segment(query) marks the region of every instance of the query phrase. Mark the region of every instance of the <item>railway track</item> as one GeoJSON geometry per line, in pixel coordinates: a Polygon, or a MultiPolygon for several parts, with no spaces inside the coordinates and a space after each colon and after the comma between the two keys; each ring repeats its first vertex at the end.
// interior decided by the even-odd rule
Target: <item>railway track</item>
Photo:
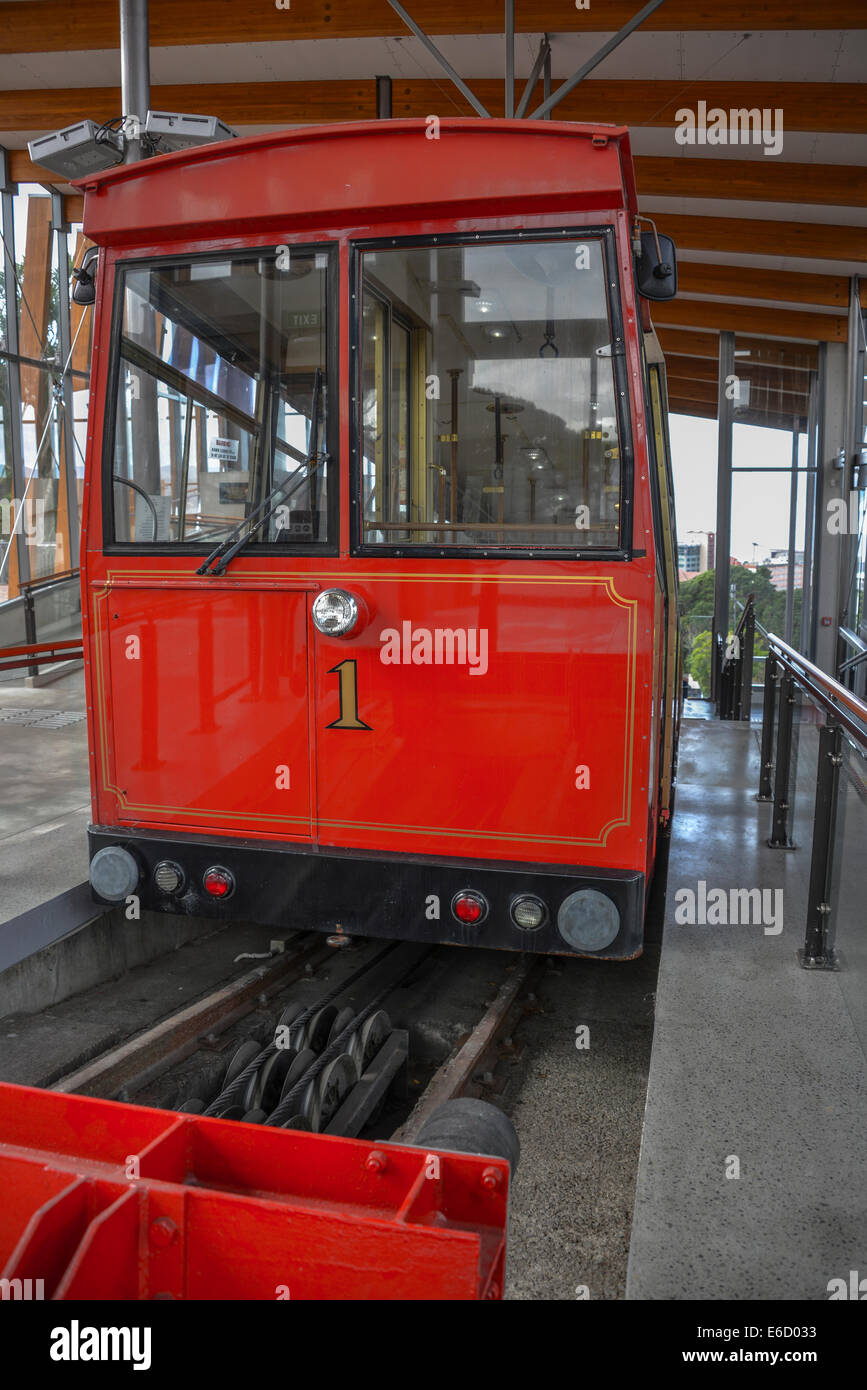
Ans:
{"type": "Polygon", "coordinates": [[[431,988],[432,975],[448,966],[451,949],[403,943],[365,943],[339,954],[318,935],[308,934],[287,941],[285,951],[134,1037],[112,1047],[53,1083],[52,1089],[139,1103],[268,1126],[354,1137],[361,1135],[407,1144],[425,1141],[430,1121],[447,1101],[487,1095],[494,1084],[497,1062],[519,1055],[512,1040],[524,1012],[534,1004],[533,985],[545,969],[545,958],[492,953],[489,962],[495,996],[426,1079],[421,1095],[411,1096],[408,1081],[413,1058],[413,999],[431,988]],[[320,991],[311,989],[316,970],[330,963],[333,977],[320,991]]]}

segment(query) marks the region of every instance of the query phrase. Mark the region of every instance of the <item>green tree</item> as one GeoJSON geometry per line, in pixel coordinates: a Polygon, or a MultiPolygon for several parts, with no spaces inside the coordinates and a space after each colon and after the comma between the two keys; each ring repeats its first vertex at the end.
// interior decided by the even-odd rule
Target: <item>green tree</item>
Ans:
{"type": "MultiPolygon", "coordinates": [[[[709,682],[712,616],[714,609],[714,570],[708,570],[681,584],[679,592],[679,606],[682,619],[684,666],[702,686],[703,693],[709,690],[709,682]],[[703,680],[697,672],[704,670],[706,660],[708,673],[707,680],[703,680]],[[692,666],[695,651],[697,670],[692,666]]],[[[784,637],[786,601],[785,591],[775,589],[768,566],[759,566],[754,572],[734,562],[731,567],[731,580],[737,601],[729,618],[730,631],[734,630],[739,620],[741,608],[750,593],[754,594],[756,618],[766,630],[784,637]]],[[[797,647],[800,643],[802,590],[795,589],[792,644],[797,647]]],[[[761,632],[757,628],[754,645],[754,655],[757,662],[767,654],[767,645],[761,632]]],[[[754,681],[762,678],[763,668],[754,669],[754,681]]]]}
{"type": "Polygon", "coordinates": [[[710,632],[700,632],[693,640],[689,661],[689,672],[693,680],[700,685],[703,697],[710,698],[711,652],[712,637],[710,632]]]}

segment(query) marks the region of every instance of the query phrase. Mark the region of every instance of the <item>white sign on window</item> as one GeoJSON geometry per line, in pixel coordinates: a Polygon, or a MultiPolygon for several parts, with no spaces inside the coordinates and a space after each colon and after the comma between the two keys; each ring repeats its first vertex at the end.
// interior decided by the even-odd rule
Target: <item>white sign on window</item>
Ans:
{"type": "Polygon", "coordinates": [[[209,441],[208,457],[224,462],[237,462],[239,454],[239,441],[226,438],[216,438],[209,441]]]}

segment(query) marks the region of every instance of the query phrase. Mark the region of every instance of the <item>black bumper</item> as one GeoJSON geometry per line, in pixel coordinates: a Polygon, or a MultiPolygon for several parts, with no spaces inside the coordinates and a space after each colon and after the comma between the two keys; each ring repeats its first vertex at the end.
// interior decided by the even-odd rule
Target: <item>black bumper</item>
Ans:
{"type": "Polygon", "coordinates": [[[90,857],[107,845],[121,846],[132,853],[142,870],[137,891],[141,907],[152,911],[203,916],[219,920],[244,920],[275,928],[343,932],[347,934],[569,955],[592,954],[574,950],[557,932],[557,910],[565,898],[580,888],[593,888],[611,897],[620,914],[620,929],[613,943],[593,956],[611,959],[630,959],[642,951],[646,875],[638,872],[429,857],[303,847],[267,842],[158,832],[132,833],[123,829],[97,826],[89,829],[90,857]],[[509,910],[515,896],[529,893],[540,897],[548,909],[548,920],[535,931],[520,930],[512,921],[509,910]],[[451,915],[453,896],[468,888],[484,894],[491,907],[485,922],[468,928],[451,915]],[[204,874],[215,865],[229,869],[235,880],[235,890],[228,899],[214,899],[201,887],[204,874]],[[181,890],[172,896],[159,891],[153,881],[154,866],[166,859],[180,866],[186,879],[181,890]]]}

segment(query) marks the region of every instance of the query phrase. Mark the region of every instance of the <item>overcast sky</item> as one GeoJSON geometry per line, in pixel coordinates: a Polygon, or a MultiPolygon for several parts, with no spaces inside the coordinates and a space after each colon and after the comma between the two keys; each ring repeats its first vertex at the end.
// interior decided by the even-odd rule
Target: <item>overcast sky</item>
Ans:
{"type": "MultiPolygon", "coordinates": [[[[672,414],[670,423],[678,538],[687,541],[689,531],[715,531],[716,493],[717,421],[672,414]]],[[[744,562],[765,558],[769,550],[787,547],[790,497],[790,475],[778,476],[772,472],[735,474],[733,479],[731,555],[744,562]]],[[[733,431],[733,467],[791,467],[791,434],[786,431],[735,423],[733,431]]],[[[797,548],[802,550],[806,475],[800,474],[798,496],[797,548]]],[[[804,459],[805,436],[801,436],[801,463],[804,459]]]]}

